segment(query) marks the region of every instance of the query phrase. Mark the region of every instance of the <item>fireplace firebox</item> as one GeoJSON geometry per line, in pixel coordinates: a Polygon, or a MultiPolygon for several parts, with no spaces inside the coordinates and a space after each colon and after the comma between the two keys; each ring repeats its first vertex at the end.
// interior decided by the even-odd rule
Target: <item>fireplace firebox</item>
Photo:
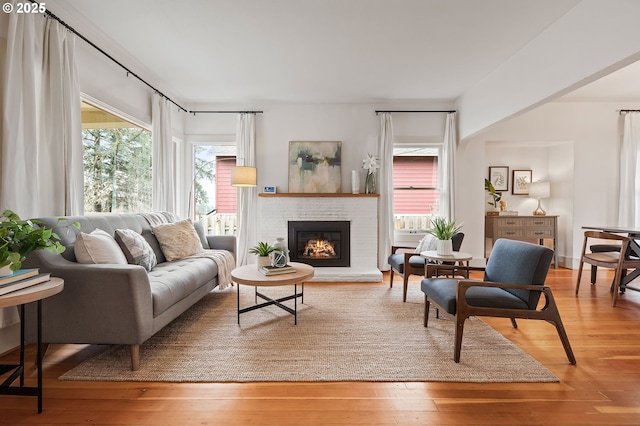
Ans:
{"type": "Polygon", "coordinates": [[[317,267],[350,267],[350,221],[288,221],[288,245],[291,261],[305,263],[317,267]]]}

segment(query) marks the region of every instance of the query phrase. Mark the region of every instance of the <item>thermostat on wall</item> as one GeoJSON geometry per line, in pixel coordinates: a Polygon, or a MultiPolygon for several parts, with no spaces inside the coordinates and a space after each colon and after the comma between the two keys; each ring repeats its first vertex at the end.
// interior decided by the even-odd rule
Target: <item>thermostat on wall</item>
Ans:
{"type": "Polygon", "coordinates": [[[276,187],[274,186],[267,186],[263,187],[263,193],[270,193],[275,194],[276,192],[276,187]]]}

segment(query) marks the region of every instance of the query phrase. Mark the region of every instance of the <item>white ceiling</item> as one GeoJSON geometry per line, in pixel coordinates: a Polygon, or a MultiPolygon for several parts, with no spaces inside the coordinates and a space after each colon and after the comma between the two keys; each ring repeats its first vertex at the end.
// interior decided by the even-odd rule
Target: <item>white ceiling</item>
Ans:
{"type": "MultiPolygon", "coordinates": [[[[578,0],[182,0],[60,0],[46,6],[70,25],[165,93],[171,93],[182,102],[241,102],[274,101],[315,102],[457,99],[574,6],[578,0]]],[[[613,95],[634,96],[611,76],[568,96],[598,97],[608,90],[613,95]]],[[[640,75],[640,66],[634,66],[627,74],[640,75]]],[[[636,99],[640,99],[640,87],[636,84],[636,99]]]]}

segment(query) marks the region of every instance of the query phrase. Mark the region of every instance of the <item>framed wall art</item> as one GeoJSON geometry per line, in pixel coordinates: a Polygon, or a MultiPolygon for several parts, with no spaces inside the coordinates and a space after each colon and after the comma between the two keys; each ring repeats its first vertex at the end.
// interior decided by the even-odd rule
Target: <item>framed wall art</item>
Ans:
{"type": "Polygon", "coordinates": [[[494,187],[496,191],[508,191],[509,187],[508,185],[509,171],[509,167],[499,166],[489,166],[489,180],[494,187]]]}
{"type": "Polygon", "coordinates": [[[341,193],[341,141],[289,141],[289,166],[288,189],[290,193],[341,193]]]}
{"type": "Polygon", "coordinates": [[[529,195],[529,185],[532,179],[532,170],[513,170],[512,185],[512,195],[529,195]]]}

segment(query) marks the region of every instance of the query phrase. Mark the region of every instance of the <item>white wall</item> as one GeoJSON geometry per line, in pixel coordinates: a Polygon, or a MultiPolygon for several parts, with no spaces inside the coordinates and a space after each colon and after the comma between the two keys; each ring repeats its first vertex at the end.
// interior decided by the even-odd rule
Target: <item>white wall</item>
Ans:
{"type": "Polygon", "coordinates": [[[476,85],[465,92],[456,105],[460,113],[460,138],[470,137],[492,125],[522,112],[543,104],[558,96],[569,92],[640,59],[640,27],[637,23],[637,18],[640,14],[640,2],[625,0],[583,0],[525,46],[476,85]]]}
{"type": "MultiPolygon", "coordinates": [[[[485,195],[482,182],[487,173],[487,167],[493,165],[506,165],[511,168],[531,165],[534,178],[548,178],[552,183],[552,199],[542,200],[548,213],[560,215],[559,226],[559,259],[568,258],[568,266],[576,265],[580,255],[584,225],[613,225],[617,221],[618,156],[621,131],[619,109],[639,109],[639,102],[583,102],[556,102],[547,104],[522,115],[499,124],[487,131],[462,142],[458,157],[458,218],[466,223],[465,249],[479,257],[483,252],[483,228],[485,195]],[[496,152],[496,147],[504,144],[515,146],[502,152],[496,152]],[[526,149],[522,148],[517,144],[525,144],[526,149]]],[[[520,214],[530,213],[533,200],[517,199],[509,195],[509,205],[518,207],[520,214]]]]}
{"type": "MultiPolygon", "coordinates": [[[[453,106],[449,103],[434,102],[420,104],[410,103],[379,104],[359,103],[327,103],[309,104],[287,103],[272,103],[260,105],[221,105],[217,104],[201,105],[190,105],[188,109],[201,110],[263,110],[264,114],[258,114],[256,120],[256,150],[258,174],[258,187],[277,185],[279,192],[288,192],[288,150],[290,141],[342,141],[342,192],[350,192],[351,187],[350,178],[352,169],[362,172],[362,161],[368,153],[378,154],[379,119],[374,110],[387,109],[429,109],[436,110],[449,109],[453,106]]],[[[414,114],[393,114],[395,136],[397,141],[408,142],[422,141],[433,142],[441,142],[444,136],[445,114],[434,114],[414,113],[414,114]]],[[[185,121],[185,137],[187,141],[202,141],[219,139],[221,135],[235,134],[236,114],[198,114],[188,116],[185,121]]],[[[364,185],[364,173],[360,179],[363,191],[364,185]]]]}

